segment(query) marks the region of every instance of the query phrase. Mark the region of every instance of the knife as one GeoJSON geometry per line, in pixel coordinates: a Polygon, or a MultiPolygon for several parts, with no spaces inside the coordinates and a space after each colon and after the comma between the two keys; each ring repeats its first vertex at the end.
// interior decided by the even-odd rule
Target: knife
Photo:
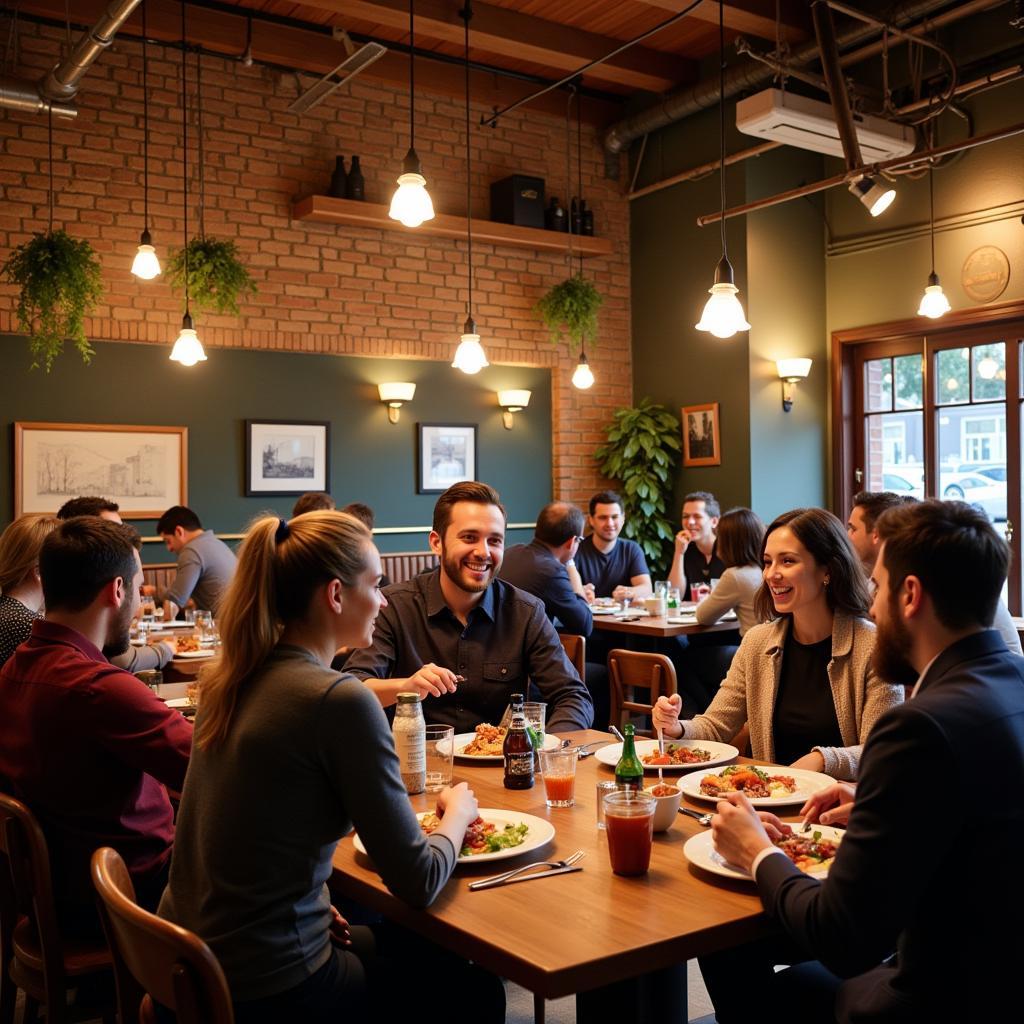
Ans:
{"type": "Polygon", "coordinates": [[[521,875],[511,878],[503,878],[487,879],[469,883],[468,888],[472,891],[479,891],[506,885],[513,884],[575,872],[583,870],[582,866],[575,865],[564,867],[538,873],[521,875]]]}

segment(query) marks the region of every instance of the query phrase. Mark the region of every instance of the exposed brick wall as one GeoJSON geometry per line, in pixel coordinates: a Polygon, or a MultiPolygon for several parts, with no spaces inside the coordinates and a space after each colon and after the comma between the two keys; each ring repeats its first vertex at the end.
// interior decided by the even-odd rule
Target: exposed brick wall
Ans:
{"type": "MultiPolygon", "coordinates": [[[[465,318],[465,242],[289,220],[290,198],[326,190],[335,154],[360,154],[369,201],[387,202],[408,143],[408,95],[363,76],[306,115],[286,112],[298,89],[293,76],[204,55],[202,66],[207,234],[235,238],[260,289],[238,319],[205,315],[196,320],[204,345],[450,360],[465,318]]],[[[552,347],[531,306],[566,273],[565,256],[475,243],[475,315],[491,362],[553,367],[554,494],[580,502],[601,484],[592,455],[613,409],[632,401],[629,313],[629,213],[618,183],[606,180],[597,133],[584,125],[583,190],[596,215],[598,233],[614,240],[614,256],[586,261],[585,271],[604,293],[599,346],[587,351],[598,383],[586,394],[569,384],[577,354],[552,347]]],[[[170,345],[179,329],[183,303],[163,278],[143,284],[128,272],[143,224],[141,42],[118,39],[86,75],[74,123],[54,118],[56,225],[92,243],[103,262],[105,301],[86,327],[91,338],[170,345]]],[[[150,45],[150,225],[161,261],[182,239],[180,51],[150,45]]],[[[518,171],[545,176],[549,192],[566,199],[565,123],[547,116],[516,111],[494,129],[473,129],[473,215],[489,216],[489,182],[518,171]]],[[[0,115],[0,259],[47,223],[47,118],[1,110],[0,115]]],[[[463,105],[447,96],[417,95],[417,146],[437,211],[462,214],[465,202],[463,105]]],[[[55,63],[63,32],[55,28],[22,24],[20,76],[35,80],[55,63]]],[[[199,193],[194,54],[189,67],[191,205],[190,228],[195,234],[199,193]]],[[[0,331],[15,331],[12,286],[0,284],[0,331]]]]}

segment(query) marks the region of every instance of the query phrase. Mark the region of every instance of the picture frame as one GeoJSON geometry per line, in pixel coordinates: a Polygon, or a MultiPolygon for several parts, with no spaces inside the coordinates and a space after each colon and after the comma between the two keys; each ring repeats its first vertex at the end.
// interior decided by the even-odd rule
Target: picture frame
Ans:
{"type": "Polygon", "coordinates": [[[117,503],[125,519],[158,519],[169,507],[187,504],[188,427],[150,425],[14,422],[14,516],[30,513],[55,514],[64,502],[76,496],[97,495],[117,503]]]}
{"type": "Polygon", "coordinates": [[[418,443],[417,494],[435,494],[444,492],[454,483],[465,480],[477,480],[478,453],[477,424],[417,423],[418,443]]]}
{"type": "Polygon", "coordinates": [[[695,467],[721,465],[719,402],[681,407],[683,451],[683,465],[695,467]]]}
{"type": "Polygon", "coordinates": [[[297,496],[310,491],[328,492],[330,488],[330,422],[293,420],[246,420],[245,495],[265,497],[297,496]]]}

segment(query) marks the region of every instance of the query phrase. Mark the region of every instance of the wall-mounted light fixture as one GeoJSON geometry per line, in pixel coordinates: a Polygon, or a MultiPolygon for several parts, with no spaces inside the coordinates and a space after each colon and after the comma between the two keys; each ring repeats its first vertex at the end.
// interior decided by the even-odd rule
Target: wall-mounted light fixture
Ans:
{"type": "Polygon", "coordinates": [[[807,378],[812,364],[812,359],[808,358],[781,359],[776,361],[778,375],[782,383],[783,397],[782,402],[784,411],[789,412],[792,408],[794,397],[794,385],[799,381],[807,378]]]}
{"type": "Polygon", "coordinates": [[[515,389],[513,390],[505,390],[497,392],[499,404],[503,410],[503,424],[506,429],[513,429],[513,414],[521,411],[528,406],[531,396],[531,390],[515,389]]]}
{"type": "Polygon", "coordinates": [[[395,424],[399,422],[401,405],[405,402],[413,400],[417,384],[410,382],[386,382],[378,385],[378,389],[380,401],[387,404],[387,410],[389,422],[395,424]]]}

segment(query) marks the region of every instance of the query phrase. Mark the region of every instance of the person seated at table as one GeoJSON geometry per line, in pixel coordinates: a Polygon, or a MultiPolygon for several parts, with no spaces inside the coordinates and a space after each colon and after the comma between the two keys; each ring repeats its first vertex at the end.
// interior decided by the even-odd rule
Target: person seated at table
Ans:
{"type": "Polygon", "coordinates": [[[728,742],[747,722],[753,759],[827,773],[838,779],[856,779],[862,745],[879,717],[903,700],[901,687],[878,676],[871,663],[875,627],[867,618],[869,602],[867,583],[839,520],[825,509],[795,509],[776,518],[767,529],[762,551],[763,581],[755,602],[755,611],[765,622],[747,631],[724,680],[706,712],[689,721],[679,722],[680,696],[660,697],[653,711],[654,722],[669,738],[706,739],[728,742]]]}
{"type": "MultiPolygon", "coordinates": [[[[211,530],[204,530],[197,514],[185,506],[174,506],[163,513],[156,527],[156,533],[161,536],[168,550],[178,556],[175,578],[165,592],[157,594],[157,600],[169,604],[171,618],[176,617],[178,611],[190,597],[195,601],[197,608],[211,611],[216,614],[225,591],[235,572],[236,556],[211,530]]],[[[155,588],[147,587],[146,593],[154,592],[155,588]]]]}
{"type": "MultiPolygon", "coordinates": [[[[353,516],[365,525],[372,535],[374,529],[375,517],[373,509],[367,504],[360,502],[351,502],[343,507],[340,511],[353,516]]],[[[382,573],[380,586],[383,588],[391,585],[391,581],[387,575],[382,573]]]]}
{"type": "Polygon", "coordinates": [[[766,913],[783,935],[700,959],[719,1022],[791,1019],[794,1006],[801,1021],[880,1021],[893,1022],[997,1020],[1017,1003],[1024,939],[1006,915],[1021,906],[1024,889],[1014,851],[1024,845],[1024,660],[1009,653],[991,623],[1010,562],[1010,550],[984,514],[963,503],[932,500],[888,510],[876,522],[881,544],[872,578],[876,586],[871,612],[878,629],[872,658],[879,674],[912,688],[909,700],[880,719],[865,746],[856,790],[837,785],[811,799],[802,811],[809,821],[826,820],[826,810],[851,800],[846,830],[825,882],[803,875],[771,842],[779,822],[755,813],[743,796],[720,803],[712,825],[715,845],[722,857],[753,875],[766,913]],[[997,786],[979,786],[980,780],[997,780],[997,786]],[[776,973],[777,963],[796,965],[776,973]]]}
{"type": "Polygon", "coordinates": [[[716,548],[716,529],[719,523],[720,504],[711,492],[697,491],[686,495],[683,502],[681,515],[682,529],[676,534],[673,558],[669,573],[669,582],[671,586],[679,588],[684,601],[692,600],[692,588],[699,584],[710,586],[712,580],[720,579],[727,567],[716,548]]]}
{"type": "Polygon", "coordinates": [[[24,514],[13,521],[0,535],[0,667],[6,662],[18,647],[30,637],[33,622],[43,617],[43,592],[39,568],[39,555],[44,539],[60,524],[56,518],[35,514],[24,514]]]}
{"type": "Polygon", "coordinates": [[[697,606],[695,612],[698,623],[702,625],[714,625],[729,611],[736,611],[740,637],[761,621],[755,610],[755,599],[763,581],[761,554],[765,531],[764,524],[754,512],[746,508],[728,510],[718,521],[715,545],[718,557],[725,568],[715,588],[697,606]]]}
{"type": "MultiPolygon", "coordinates": [[[[898,495],[892,492],[873,492],[863,491],[854,496],[853,505],[847,524],[848,536],[869,577],[873,571],[881,542],[876,525],[878,519],[887,509],[917,502],[915,497],[898,495]]],[[[1024,654],[1019,633],[1005,604],[1001,598],[997,604],[992,626],[1001,634],[1009,652],[1019,655],[1024,654]]]]}
{"type": "Polygon", "coordinates": [[[88,495],[72,498],[65,502],[56,513],[58,520],[65,520],[84,515],[94,515],[118,524],[123,522],[120,512],[120,505],[101,496],[88,495]]]}
{"type": "Polygon", "coordinates": [[[32,633],[0,670],[0,775],[37,816],[48,841],[54,887],[61,920],[73,931],[100,932],[89,872],[90,856],[97,846],[112,845],[127,863],[140,903],[151,910],[165,885],[174,831],[173,813],[165,787],[182,788],[191,750],[192,726],[134,676],[110,664],[104,654],[116,654],[128,647],[130,622],[138,609],[142,571],[131,528],[92,515],[65,520],[44,539],[38,559],[46,616],[32,624],[32,633]]]}
{"type": "Polygon", "coordinates": [[[417,1019],[419,1015],[387,1013],[386,997],[419,1001],[442,978],[486,1020],[502,1020],[505,1006],[500,981],[448,956],[442,964],[426,943],[402,945],[395,933],[348,926],[332,905],[327,886],[336,843],[354,826],[389,890],[415,907],[427,907],[443,889],[454,867],[466,828],[478,816],[477,800],[465,782],[442,791],[437,801],[444,821],[430,837],[423,833],[408,800],[388,723],[377,699],[356,679],[329,667],[338,646],[365,647],[372,639],[374,619],[388,604],[379,589],[380,557],[366,528],[350,515],[321,510],[286,521],[268,517],[254,521],[240,550],[238,571],[227,592],[219,619],[223,650],[217,663],[202,673],[196,747],[181,801],[170,881],[158,914],[197,933],[211,948],[226,973],[238,1022],[365,1020],[371,998],[384,1019],[417,1019]],[[374,963],[393,950],[403,974],[402,986],[374,963]]]}
{"type": "Polygon", "coordinates": [[[445,490],[435,505],[429,545],[440,561],[438,568],[387,588],[387,604],[377,617],[372,645],[351,654],[344,667],[363,680],[386,708],[394,704],[400,691],[415,691],[428,701],[423,709],[428,721],[455,726],[456,733],[472,731],[481,721],[498,725],[513,693],[526,693],[529,684],[547,704],[547,728],[550,733],[589,728],[593,717],[592,700],[565,652],[540,600],[497,578],[502,562],[507,517],[497,492],[485,483],[460,482],[445,490]]]}
{"type": "Polygon", "coordinates": [[[587,598],[592,602],[597,597],[610,597],[616,601],[639,601],[653,593],[650,573],[642,549],[637,542],[619,537],[625,523],[621,497],[615,491],[602,491],[592,496],[589,502],[589,524],[592,532],[579,545],[574,560],[584,584],[587,598]]]}
{"type": "Polygon", "coordinates": [[[292,514],[293,518],[299,515],[312,511],[335,510],[335,500],[328,494],[324,492],[306,492],[299,497],[294,504],[292,514]]]}

